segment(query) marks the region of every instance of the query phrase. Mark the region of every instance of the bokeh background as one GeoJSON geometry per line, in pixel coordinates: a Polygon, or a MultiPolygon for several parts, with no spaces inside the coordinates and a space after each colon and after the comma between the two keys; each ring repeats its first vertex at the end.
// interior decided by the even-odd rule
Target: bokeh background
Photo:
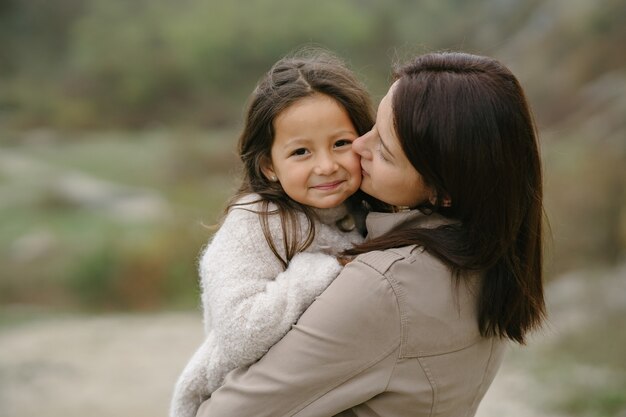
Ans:
{"type": "Polygon", "coordinates": [[[420,53],[441,50],[459,50],[496,57],[512,69],[525,88],[538,125],[544,160],[548,233],[546,269],[550,323],[526,348],[513,347],[478,415],[545,416],[626,416],[626,125],[626,2],[622,0],[344,0],[252,0],[244,2],[209,0],[0,0],[0,416],[165,415],[172,383],[202,336],[195,261],[238,182],[239,167],[234,148],[247,98],[259,77],[278,59],[303,44],[326,47],[343,57],[370,89],[375,103],[387,92],[391,65],[420,53]]]}

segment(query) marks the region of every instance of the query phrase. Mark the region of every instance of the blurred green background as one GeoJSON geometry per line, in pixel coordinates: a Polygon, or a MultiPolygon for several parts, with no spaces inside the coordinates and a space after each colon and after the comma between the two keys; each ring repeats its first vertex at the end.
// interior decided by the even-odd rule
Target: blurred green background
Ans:
{"type": "MultiPolygon", "coordinates": [[[[539,129],[545,167],[546,211],[549,224],[546,270],[550,284],[579,273],[588,287],[624,295],[626,242],[626,8],[624,0],[438,0],[414,1],[332,0],[304,1],[252,0],[244,2],[185,0],[0,0],[0,329],[12,329],[51,316],[119,312],[148,314],[193,310],[199,316],[196,259],[239,180],[235,144],[247,97],[260,76],[279,58],[305,43],[326,47],[343,56],[368,86],[376,103],[388,89],[391,65],[417,54],[438,50],[459,50],[496,57],[512,69],[526,90],[539,129]]],[[[561,386],[561,390],[541,405],[564,415],[626,415],[626,382],[622,353],[626,348],[625,300],[606,303],[606,293],[587,299],[590,309],[601,309],[598,318],[573,327],[541,355],[543,361],[566,360],[564,367],[574,363],[615,372],[594,381],[592,389],[568,376],[561,381],[542,366],[538,378],[561,386]]],[[[0,397],[9,382],[0,376],[0,397]]]]}

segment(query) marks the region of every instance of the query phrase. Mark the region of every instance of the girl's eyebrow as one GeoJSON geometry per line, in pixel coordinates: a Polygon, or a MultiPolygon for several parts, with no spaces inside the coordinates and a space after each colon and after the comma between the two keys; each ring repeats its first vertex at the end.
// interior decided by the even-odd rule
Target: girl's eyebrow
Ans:
{"type": "Polygon", "coordinates": [[[333,137],[338,137],[346,135],[354,135],[359,136],[358,133],[353,130],[342,130],[334,133],[333,137]]]}
{"type": "Polygon", "coordinates": [[[283,144],[283,148],[289,148],[295,146],[302,146],[306,145],[310,143],[310,140],[306,138],[299,137],[296,137],[289,139],[283,144]]]}

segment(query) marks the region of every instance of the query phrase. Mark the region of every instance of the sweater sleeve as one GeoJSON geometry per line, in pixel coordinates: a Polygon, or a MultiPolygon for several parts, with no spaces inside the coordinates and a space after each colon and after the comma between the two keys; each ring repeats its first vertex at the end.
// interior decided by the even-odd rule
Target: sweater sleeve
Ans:
{"type": "Polygon", "coordinates": [[[203,343],[197,350],[187,364],[176,382],[170,405],[169,417],[194,417],[201,402],[208,398],[215,387],[210,387],[206,371],[207,365],[211,358],[211,338],[206,338],[203,343]]]}
{"type": "MultiPolygon", "coordinates": [[[[230,369],[256,361],[273,345],[281,339],[304,311],[340,272],[341,267],[334,257],[321,253],[300,252],[293,257],[287,269],[283,271],[280,263],[270,249],[263,234],[258,215],[248,210],[234,209],[228,216],[200,262],[205,320],[209,321],[218,346],[230,369]]],[[[279,216],[270,216],[269,225],[277,247],[281,247],[282,234],[279,216]]]]}

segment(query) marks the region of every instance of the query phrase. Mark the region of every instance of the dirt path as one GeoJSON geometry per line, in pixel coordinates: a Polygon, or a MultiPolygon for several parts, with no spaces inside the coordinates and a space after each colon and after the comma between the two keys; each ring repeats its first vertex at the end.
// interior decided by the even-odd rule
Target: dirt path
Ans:
{"type": "MultiPolygon", "coordinates": [[[[172,386],[179,372],[201,339],[202,329],[199,313],[165,313],[152,315],[113,315],[93,317],[48,318],[0,328],[0,417],[73,417],[77,416],[104,417],[118,416],[147,417],[166,416],[172,386]]],[[[549,412],[541,406],[542,399],[548,398],[557,387],[539,379],[532,369],[536,369],[536,360],[541,357],[543,348],[553,343],[572,329],[601,312],[601,305],[624,309],[626,302],[626,268],[622,268],[609,279],[590,282],[585,275],[573,275],[560,280],[549,288],[548,297],[551,313],[550,330],[531,342],[530,347],[510,349],[502,368],[479,409],[477,417],[564,417],[549,412]],[[598,304],[595,293],[604,301],[598,304]]]]}
{"type": "Polygon", "coordinates": [[[162,314],[147,316],[127,316],[119,315],[91,318],[52,319],[11,328],[0,333],[0,417],[27,417],[32,416],[61,417],[87,416],[96,417],[126,416],[131,417],[166,416],[170,393],[177,374],[200,341],[202,329],[200,320],[193,314],[162,314]]]}
{"type": "MultiPolygon", "coordinates": [[[[150,316],[131,316],[117,315],[93,318],[52,319],[11,328],[0,333],[0,415],[6,417],[46,416],[58,417],[89,416],[93,417],[130,416],[166,416],[169,397],[173,382],[188,357],[200,341],[201,323],[196,314],[161,314],[150,316]]],[[[494,385],[481,406],[478,417],[527,417],[540,415],[524,400],[533,385],[532,378],[515,365],[505,364],[494,385]]],[[[511,352],[518,357],[521,352],[511,352]]]]}

